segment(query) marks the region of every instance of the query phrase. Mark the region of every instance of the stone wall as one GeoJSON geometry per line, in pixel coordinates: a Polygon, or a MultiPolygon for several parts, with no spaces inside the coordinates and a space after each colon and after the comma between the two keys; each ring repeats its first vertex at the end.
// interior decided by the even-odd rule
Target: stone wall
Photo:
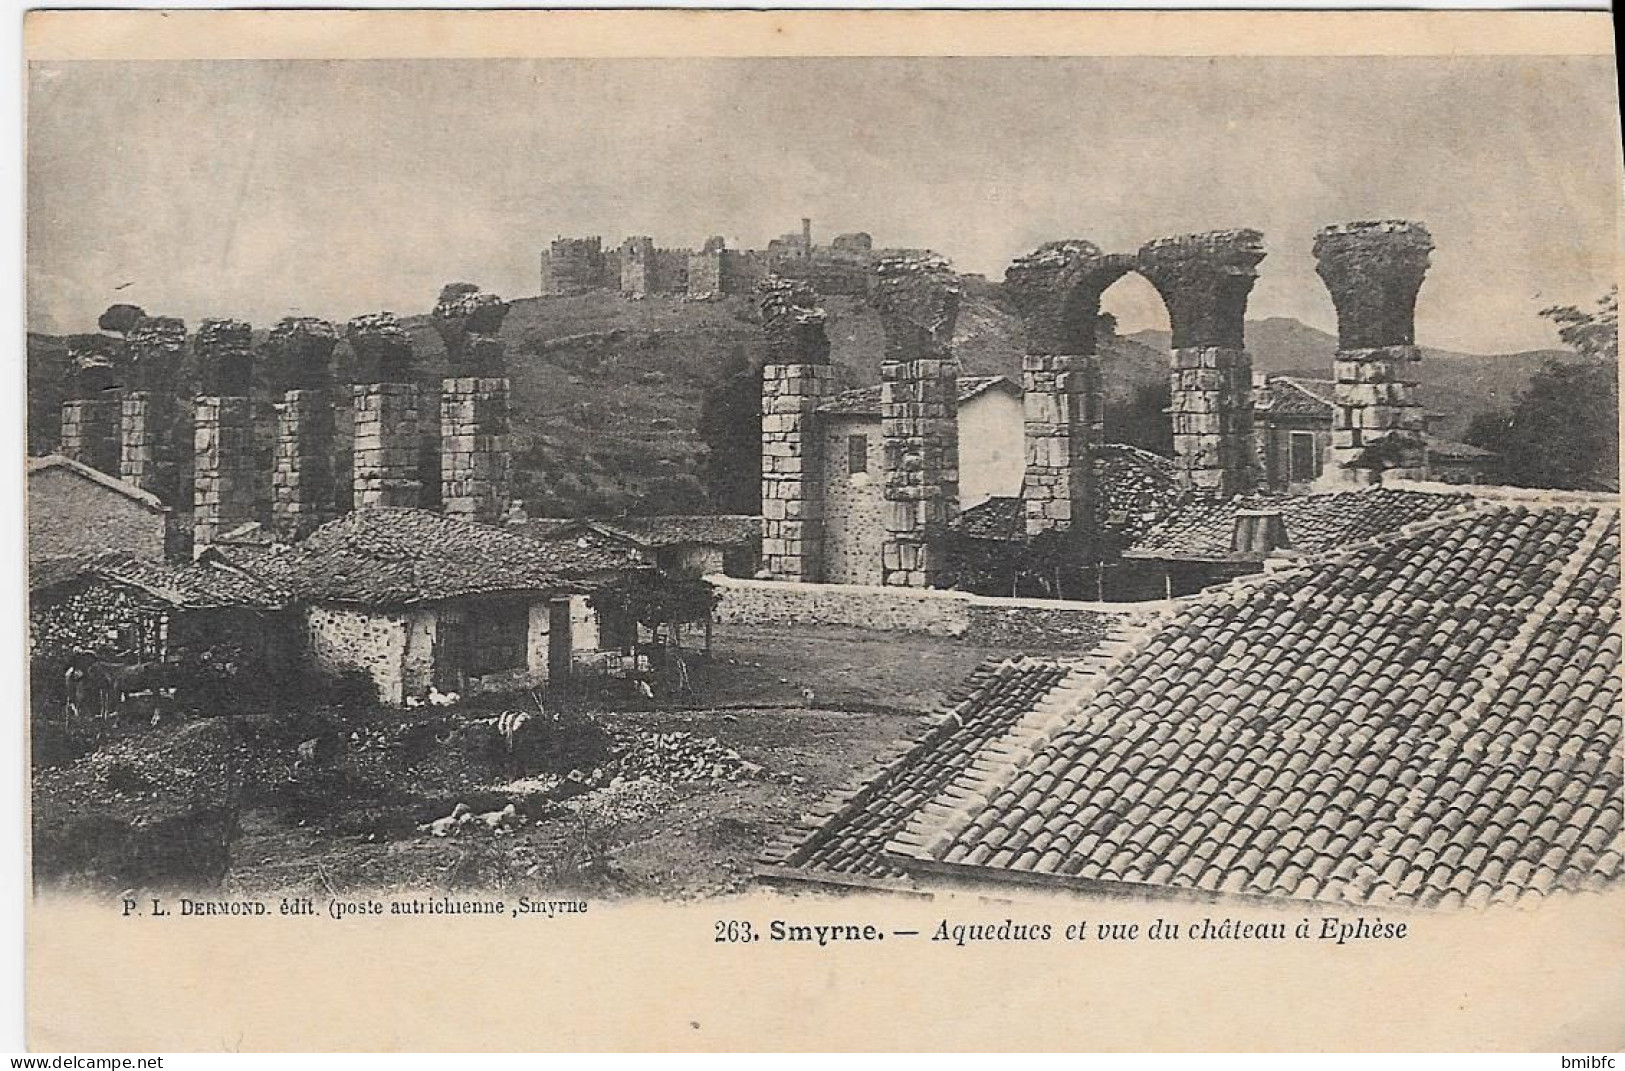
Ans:
{"type": "Polygon", "coordinates": [[[711,576],[707,578],[722,595],[714,620],[723,624],[783,627],[834,626],[1030,644],[1036,635],[1057,638],[1063,643],[1091,644],[1114,622],[1140,622],[1166,608],[1166,603],[1102,603],[992,598],[956,591],[856,585],[808,584],[711,576]]]}
{"type": "Polygon", "coordinates": [[[272,528],[281,539],[299,540],[334,516],[335,482],[333,451],[336,437],[335,420],[331,391],[326,389],[288,390],[277,407],[277,426],[272,475],[272,528]]]}
{"type": "Polygon", "coordinates": [[[765,280],[759,295],[759,308],[767,345],[762,382],[762,461],[763,567],[772,577],[813,582],[822,579],[823,501],[823,444],[815,409],[831,391],[832,379],[823,310],[817,307],[816,295],[803,286],[776,279],[765,280]]]}
{"type": "MultiPolygon", "coordinates": [[[[609,287],[612,277],[600,237],[559,238],[552,241],[548,250],[542,254],[541,294],[545,296],[571,296],[609,287]]],[[[619,267],[618,262],[612,278],[619,281],[619,267]]]]}
{"type": "Polygon", "coordinates": [[[254,520],[256,472],[251,401],[247,396],[198,396],[194,406],[193,548],[205,546],[223,532],[254,520]]]}
{"type": "Polygon", "coordinates": [[[881,548],[884,541],[882,480],[880,471],[881,427],[879,420],[860,418],[823,418],[825,535],[823,580],[829,583],[878,585],[881,581],[881,548]],[[860,434],[866,438],[868,458],[865,472],[852,472],[850,464],[850,439],[860,434]]]}
{"type": "Polygon", "coordinates": [[[1428,266],[1433,243],[1426,226],[1408,221],[1390,220],[1327,227],[1317,234],[1313,249],[1319,274],[1330,292],[1339,318],[1339,348],[1334,360],[1334,397],[1331,462],[1326,471],[1329,482],[1348,485],[1376,482],[1385,473],[1395,478],[1420,479],[1426,474],[1425,411],[1414,395],[1421,353],[1415,344],[1414,305],[1428,266]]]}
{"type": "Polygon", "coordinates": [[[267,349],[272,363],[271,375],[283,391],[277,407],[271,478],[271,523],[274,532],[282,539],[298,540],[336,515],[338,487],[335,454],[338,445],[332,358],[338,335],[332,323],[312,318],[284,318],[271,330],[267,349]]]}
{"type": "Polygon", "coordinates": [[[887,586],[932,587],[947,583],[951,570],[945,542],[948,524],[957,516],[959,499],[958,365],[950,350],[960,297],[957,279],[940,257],[889,258],[877,264],[874,299],[887,339],[882,369],[882,479],[884,500],[881,581],[887,586]]]}
{"type": "Polygon", "coordinates": [[[121,401],[115,393],[104,397],[72,399],[62,402],[59,449],[63,455],[97,470],[117,477],[120,472],[120,427],[121,401]]]}
{"type": "Polygon", "coordinates": [[[307,649],[317,666],[330,672],[361,670],[370,676],[378,691],[380,702],[395,706],[403,705],[405,693],[405,661],[409,615],[404,612],[377,612],[344,607],[316,605],[308,608],[305,616],[307,649]]]}
{"type": "Polygon", "coordinates": [[[418,387],[409,383],[357,383],[352,388],[354,415],[354,452],[353,457],[354,509],[399,506],[418,507],[421,500],[418,430],[418,387]]]}
{"type": "Polygon", "coordinates": [[[509,380],[505,378],[455,378],[442,380],[440,403],[440,438],[441,502],[444,513],[483,523],[498,523],[507,505],[510,485],[510,456],[506,447],[509,430],[509,380]]]}

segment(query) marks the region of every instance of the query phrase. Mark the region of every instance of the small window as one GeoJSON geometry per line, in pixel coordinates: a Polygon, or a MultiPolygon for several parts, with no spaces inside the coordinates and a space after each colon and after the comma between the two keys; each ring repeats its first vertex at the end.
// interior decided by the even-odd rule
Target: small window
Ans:
{"type": "Polygon", "coordinates": [[[1312,481],[1316,478],[1318,467],[1317,446],[1313,432],[1291,432],[1289,443],[1289,480],[1295,483],[1312,481]]]}
{"type": "Polygon", "coordinates": [[[869,436],[862,434],[857,434],[848,436],[849,474],[867,473],[869,464],[869,436]]]}

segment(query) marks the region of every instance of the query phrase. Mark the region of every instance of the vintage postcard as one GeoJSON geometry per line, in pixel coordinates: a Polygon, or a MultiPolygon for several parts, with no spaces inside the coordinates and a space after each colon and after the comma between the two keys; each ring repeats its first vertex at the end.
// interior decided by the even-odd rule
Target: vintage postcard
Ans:
{"type": "Polygon", "coordinates": [[[640,12],[121,12],[34,12],[26,33],[27,697],[17,696],[30,758],[29,1045],[51,1051],[729,1049],[1453,1050],[1618,1051],[1625,1043],[1617,293],[1622,163],[1611,19],[1603,13],[640,12]]]}

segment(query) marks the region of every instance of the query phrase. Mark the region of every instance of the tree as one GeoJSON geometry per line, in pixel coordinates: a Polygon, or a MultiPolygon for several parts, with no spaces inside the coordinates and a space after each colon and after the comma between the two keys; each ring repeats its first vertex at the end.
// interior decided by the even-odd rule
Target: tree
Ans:
{"type": "Polygon", "coordinates": [[[646,570],[628,574],[597,590],[588,597],[589,603],[604,619],[638,623],[658,638],[663,632],[676,644],[680,639],[680,625],[699,622],[709,625],[714,608],[721,601],[721,593],[702,577],[688,573],[646,570]]]}
{"type": "Polygon", "coordinates": [[[761,452],[761,370],[748,359],[743,346],[736,346],[730,355],[721,384],[704,395],[697,431],[708,450],[700,473],[713,509],[723,513],[754,514],[760,510],[761,452]]]}
{"type": "Polygon", "coordinates": [[[101,330],[118,334],[122,337],[127,336],[148,314],[140,307],[132,304],[118,303],[109,306],[98,319],[98,326],[101,330]]]}
{"type": "Polygon", "coordinates": [[[1559,336],[1563,343],[1584,357],[1599,361],[1618,361],[1618,312],[1617,307],[1618,289],[1616,285],[1598,301],[1596,312],[1587,312],[1574,306],[1553,306],[1541,310],[1540,315],[1559,325],[1559,336]]]}
{"type": "Polygon", "coordinates": [[[1469,442],[1498,453],[1496,476],[1500,481],[1519,486],[1588,490],[1618,489],[1617,287],[1598,301],[1596,310],[1587,312],[1572,306],[1556,306],[1541,310],[1541,315],[1559,325],[1559,337],[1579,355],[1578,361],[1550,360],[1531,380],[1509,411],[1493,411],[1476,414],[1466,435],[1469,442]]]}

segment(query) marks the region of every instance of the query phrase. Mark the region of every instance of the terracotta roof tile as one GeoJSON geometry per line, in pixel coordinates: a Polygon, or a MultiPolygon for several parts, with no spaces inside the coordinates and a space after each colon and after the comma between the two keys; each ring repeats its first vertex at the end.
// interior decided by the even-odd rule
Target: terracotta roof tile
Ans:
{"type": "Polygon", "coordinates": [[[571,591],[638,564],[633,553],[612,547],[579,547],[568,541],[541,541],[494,526],[484,525],[420,509],[384,508],[353,512],[318,529],[301,542],[275,553],[244,554],[236,549],[225,552],[231,561],[253,574],[283,585],[301,599],[375,605],[408,605],[474,594],[571,591]]]}
{"type": "MultiPolygon", "coordinates": [[[[930,754],[937,799],[954,798],[954,807],[891,807],[892,793],[880,784],[865,813],[885,812],[893,828],[885,862],[903,871],[929,863],[1037,872],[1076,883],[1131,881],[1205,890],[1388,904],[1503,903],[1621,877],[1621,798],[1618,511],[1601,507],[1488,504],[1361,544],[1309,564],[1203,594],[1137,644],[1080,708],[1039,734],[1016,732],[1023,717],[1007,710],[977,734],[948,739],[930,754]]],[[[914,776],[906,765],[890,774],[895,784],[914,776]]]]}

